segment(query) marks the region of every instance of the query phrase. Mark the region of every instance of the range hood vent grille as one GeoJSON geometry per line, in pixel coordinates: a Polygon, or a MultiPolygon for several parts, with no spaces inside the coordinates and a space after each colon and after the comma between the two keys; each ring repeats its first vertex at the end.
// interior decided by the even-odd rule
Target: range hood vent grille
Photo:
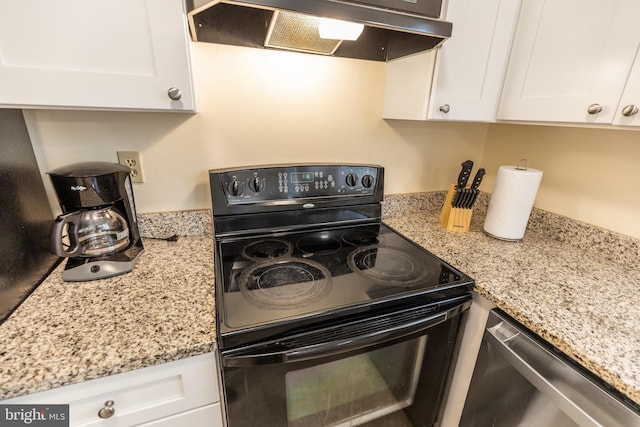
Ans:
{"type": "Polygon", "coordinates": [[[265,47],[279,48],[303,52],[314,53],[329,55],[333,54],[340,44],[339,40],[324,39],[317,37],[319,20],[317,19],[304,19],[308,16],[299,14],[282,11],[276,11],[273,16],[272,21],[265,42],[265,47]]]}
{"type": "Polygon", "coordinates": [[[385,61],[437,47],[451,35],[452,24],[437,18],[440,12],[441,0],[418,0],[410,2],[406,0],[362,0],[358,2],[333,0],[244,0],[240,1],[214,0],[187,0],[192,37],[194,41],[208,42],[258,48],[274,48],[368,60],[385,61]],[[317,24],[319,16],[365,24],[364,30],[357,41],[326,40],[319,38],[317,24]],[[405,3],[416,9],[416,4],[426,11],[425,3],[436,16],[426,16],[379,7],[387,3],[405,3]],[[275,22],[289,20],[284,27],[274,27],[275,22]]]}

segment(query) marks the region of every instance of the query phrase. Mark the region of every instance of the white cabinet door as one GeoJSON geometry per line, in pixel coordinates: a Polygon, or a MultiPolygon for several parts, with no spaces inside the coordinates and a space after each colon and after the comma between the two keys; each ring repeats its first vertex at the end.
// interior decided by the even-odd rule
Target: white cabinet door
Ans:
{"type": "Polygon", "coordinates": [[[397,59],[388,63],[383,118],[422,120],[494,121],[513,33],[521,0],[486,0],[481,2],[469,0],[449,0],[445,18],[453,23],[452,37],[440,48],[397,59]]]}
{"type": "Polygon", "coordinates": [[[630,73],[616,112],[613,123],[614,125],[631,126],[640,126],[640,58],[637,53],[634,64],[630,73]]]}
{"type": "Polygon", "coordinates": [[[383,114],[384,119],[427,120],[431,93],[431,88],[437,49],[422,52],[387,62],[386,67],[386,77],[383,114]]]}
{"type": "Polygon", "coordinates": [[[498,119],[585,123],[612,123],[617,106],[640,41],[640,3],[636,0],[523,0],[521,11],[514,39],[502,96],[498,112],[498,119]]]}
{"type": "MultiPolygon", "coordinates": [[[[3,401],[7,404],[69,404],[70,426],[124,427],[154,421],[160,422],[165,418],[216,403],[220,400],[215,357],[214,352],[176,361],[67,386],[3,401]],[[101,418],[98,414],[108,400],[113,402],[114,414],[108,418],[101,418]]],[[[219,414],[219,406],[205,410],[207,414],[219,414]]],[[[188,417],[200,417],[202,413],[184,415],[188,417]]],[[[212,418],[211,425],[216,425],[220,420],[212,418]]]]}
{"type": "Polygon", "coordinates": [[[22,0],[0,2],[0,107],[116,109],[194,111],[195,107],[191,75],[186,14],[182,0],[22,0]],[[172,100],[168,94],[169,88],[177,88],[181,93],[180,100],[172,100]]]}
{"type": "Polygon", "coordinates": [[[439,53],[439,64],[436,68],[435,87],[430,107],[429,118],[439,120],[495,121],[498,104],[514,31],[521,0],[451,0],[448,5],[447,18],[454,23],[452,39],[445,42],[439,53]]]}

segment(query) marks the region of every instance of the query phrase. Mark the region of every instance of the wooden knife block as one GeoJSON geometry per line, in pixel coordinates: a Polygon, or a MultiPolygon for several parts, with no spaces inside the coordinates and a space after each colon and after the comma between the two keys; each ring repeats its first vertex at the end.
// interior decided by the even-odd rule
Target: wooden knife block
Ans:
{"type": "Polygon", "coordinates": [[[445,227],[447,231],[456,232],[468,232],[472,215],[473,209],[457,208],[452,207],[452,203],[456,190],[456,184],[452,182],[448,192],[440,214],[439,221],[445,227]]]}

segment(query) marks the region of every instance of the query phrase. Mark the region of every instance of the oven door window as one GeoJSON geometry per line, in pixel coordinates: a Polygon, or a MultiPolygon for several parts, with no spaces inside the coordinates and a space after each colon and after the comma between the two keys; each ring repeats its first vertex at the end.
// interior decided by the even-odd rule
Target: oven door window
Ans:
{"type": "MultiPolygon", "coordinates": [[[[359,425],[395,412],[401,418],[403,414],[400,410],[413,404],[416,392],[426,340],[424,336],[420,338],[338,360],[306,368],[287,372],[285,376],[287,415],[287,425],[293,427],[323,426],[332,425],[359,425]]],[[[400,419],[395,425],[412,425],[400,419]]]]}

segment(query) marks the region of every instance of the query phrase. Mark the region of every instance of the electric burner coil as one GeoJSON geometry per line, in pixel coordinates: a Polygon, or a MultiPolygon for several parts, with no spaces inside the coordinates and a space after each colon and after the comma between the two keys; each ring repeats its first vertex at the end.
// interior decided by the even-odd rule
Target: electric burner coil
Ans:
{"type": "Polygon", "coordinates": [[[373,245],[356,248],[350,253],[347,261],[349,266],[352,270],[365,276],[379,284],[387,286],[401,286],[408,287],[422,282],[430,273],[420,265],[419,260],[407,253],[401,250],[389,247],[381,247],[373,245]]]}
{"type": "Polygon", "coordinates": [[[264,262],[255,264],[244,270],[239,279],[239,288],[244,297],[253,304],[259,307],[271,309],[292,309],[313,303],[329,294],[332,286],[332,276],[328,269],[319,263],[311,260],[288,257],[284,257],[270,262],[264,262]]]}

